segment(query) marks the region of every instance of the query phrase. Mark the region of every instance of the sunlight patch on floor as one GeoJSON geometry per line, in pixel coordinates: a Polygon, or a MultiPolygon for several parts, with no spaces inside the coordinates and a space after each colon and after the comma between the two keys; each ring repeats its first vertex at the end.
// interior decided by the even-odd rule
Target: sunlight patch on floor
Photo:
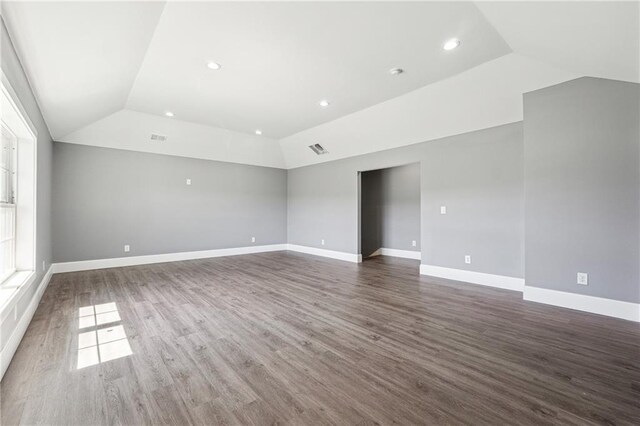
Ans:
{"type": "Polygon", "coordinates": [[[132,355],[132,351],[122,324],[116,325],[112,324],[121,321],[121,319],[115,302],[96,305],[79,307],[79,330],[92,329],[81,332],[78,336],[77,370],[112,360],[132,355]],[[98,328],[105,325],[106,327],[98,328]]]}

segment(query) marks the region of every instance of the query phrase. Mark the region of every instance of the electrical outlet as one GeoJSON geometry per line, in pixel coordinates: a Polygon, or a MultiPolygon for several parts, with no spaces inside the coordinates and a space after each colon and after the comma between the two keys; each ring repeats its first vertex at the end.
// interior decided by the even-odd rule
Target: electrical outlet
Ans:
{"type": "Polygon", "coordinates": [[[471,256],[469,255],[465,255],[464,260],[466,265],[467,264],[471,264],[471,256]]]}
{"type": "Polygon", "coordinates": [[[187,178],[186,181],[186,185],[191,185],[191,179],[187,178]]]}
{"type": "Polygon", "coordinates": [[[588,274],[586,273],[577,273],[577,284],[587,286],[588,284],[588,274]]]}
{"type": "Polygon", "coordinates": [[[440,209],[440,213],[441,215],[445,215],[447,213],[447,209],[446,206],[441,206],[440,209]]]}
{"type": "Polygon", "coordinates": [[[130,245],[124,245],[124,252],[130,252],[130,245]]]}
{"type": "Polygon", "coordinates": [[[321,245],[325,246],[323,245],[325,245],[325,241],[323,238],[321,241],[321,245]]]}
{"type": "Polygon", "coordinates": [[[255,237],[251,237],[251,242],[255,242],[256,240],[256,238],[255,237]]]}
{"type": "Polygon", "coordinates": [[[415,247],[417,246],[417,244],[416,240],[412,240],[412,246],[415,247]]]}

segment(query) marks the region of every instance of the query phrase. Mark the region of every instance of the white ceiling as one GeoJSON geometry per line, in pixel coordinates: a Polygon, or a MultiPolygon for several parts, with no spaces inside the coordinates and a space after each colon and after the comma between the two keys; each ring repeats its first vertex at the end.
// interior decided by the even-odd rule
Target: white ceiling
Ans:
{"type": "Polygon", "coordinates": [[[640,82],[640,10],[638,1],[586,1],[578,3],[569,1],[559,2],[550,1],[546,2],[479,2],[478,6],[492,24],[516,52],[583,75],[628,81],[640,82]]]}
{"type": "Polygon", "coordinates": [[[510,52],[508,46],[472,3],[366,3],[360,2],[338,3],[244,3],[180,3],[167,3],[127,102],[127,108],[152,114],[161,114],[166,108],[185,120],[251,133],[258,128],[271,137],[282,138],[456,74],[510,52]],[[454,36],[464,40],[459,52],[445,52],[441,44],[454,36]],[[219,71],[211,71],[204,65],[210,58],[223,65],[219,71]],[[390,76],[389,69],[399,66],[407,70],[401,77],[390,76]],[[318,101],[328,99],[331,103],[330,108],[319,108],[318,101]]]}
{"type": "Polygon", "coordinates": [[[439,2],[169,2],[44,2],[4,2],[2,14],[54,139],[61,141],[288,168],[381,150],[522,119],[521,96],[524,92],[585,75],[639,82],[639,2],[439,2]],[[169,146],[149,145],[148,134],[162,129],[169,133],[169,146]],[[319,142],[328,147],[331,154],[315,157],[306,145],[319,142]],[[463,40],[459,49],[443,52],[442,43],[452,36],[463,40]],[[209,59],[222,63],[222,69],[214,72],[204,66],[209,59]],[[407,72],[395,78],[388,73],[392,67],[403,67],[407,72]],[[323,109],[316,103],[321,99],[329,99],[332,105],[323,109]],[[175,113],[174,119],[162,116],[167,109],[175,113]],[[261,138],[252,134],[256,128],[264,130],[261,138]]]}
{"type": "Polygon", "coordinates": [[[164,7],[164,3],[142,2],[117,3],[99,2],[2,2],[2,14],[20,59],[28,75],[46,122],[53,137],[59,138],[81,127],[123,108],[143,59],[155,27],[164,7]]]}
{"type": "Polygon", "coordinates": [[[286,168],[278,141],[267,137],[261,137],[194,123],[168,119],[155,115],[123,109],[76,131],[66,136],[64,142],[80,144],[89,144],[103,147],[213,160],[281,168],[286,168]],[[161,142],[154,142],[150,140],[151,133],[168,136],[168,140],[161,142]]]}
{"type": "Polygon", "coordinates": [[[578,74],[565,71],[516,53],[512,53],[486,63],[441,82],[423,87],[412,92],[280,140],[285,162],[289,168],[313,164],[327,156],[329,161],[412,144],[523,120],[522,94],[534,90],[577,78],[578,74]],[[318,157],[308,147],[311,141],[320,142],[330,153],[318,157]]]}

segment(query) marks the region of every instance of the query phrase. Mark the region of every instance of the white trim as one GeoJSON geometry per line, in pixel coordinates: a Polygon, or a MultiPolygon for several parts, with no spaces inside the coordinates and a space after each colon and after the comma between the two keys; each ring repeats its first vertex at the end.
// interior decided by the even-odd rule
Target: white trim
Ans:
{"type": "Polygon", "coordinates": [[[357,263],[362,261],[361,255],[288,244],[277,244],[273,245],[254,246],[198,251],[161,254],[104,259],[56,263],[52,265],[53,273],[60,273],[89,270],[160,263],[187,260],[218,257],[287,250],[316,255],[341,260],[357,263]]]}
{"type": "Polygon", "coordinates": [[[22,104],[19,97],[4,72],[0,70],[0,107],[2,111],[1,124],[8,129],[16,138],[17,162],[15,166],[16,177],[15,222],[15,243],[14,247],[15,261],[15,269],[25,271],[35,271],[37,267],[36,251],[37,243],[37,210],[38,178],[37,174],[38,132],[22,104]]]}
{"type": "Polygon", "coordinates": [[[20,318],[14,330],[4,347],[0,353],[0,380],[2,379],[31,321],[44,292],[49,283],[53,272],[52,265],[42,279],[26,310],[20,318]]]}
{"type": "Polygon", "coordinates": [[[312,247],[289,244],[287,244],[287,250],[292,251],[315,255],[324,257],[356,263],[362,263],[362,255],[323,249],[316,248],[312,247]]]}
{"type": "Polygon", "coordinates": [[[421,252],[419,251],[401,250],[397,249],[383,248],[379,249],[381,255],[396,257],[412,259],[421,260],[421,252]]]}
{"type": "Polygon", "coordinates": [[[579,294],[564,292],[560,291],[529,286],[525,286],[524,290],[523,299],[529,301],[578,310],[638,322],[640,322],[640,304],[579,294]]]}
{"type": "Polygon", "coordinates": [[[187,252],[183,252],[162,254],[103,259],[57,263],[52,264],[54,273],[60,273],[108,268],[150,264],[188,260],[238,255],[287,250],[287,244],[275,244],[273,245],[252,246],[187,252]]]}
{"type": "Polygon", "coordinates": [[[0,284],[0,322],[4,323],[5,320],[13,310],[19,299],[23,296],[24,292],[32,286],[37,276],[34,271],[16,271],[0,284]]]}
{"type": "Polygon", "coordinates": [[[472,271],[455,269],[429,265],[420,264],[420,274],[460,281],[481,285],[522,292],[524,288],[524,278],[519,278],[483,273],[472,271]]]}
{"type": "Polygon", "coordinates": [[[36,127],[31,120],[20,100],[17,94],[3,70],[0,69],[0,79],[2,92],[6,97],[10,104],[18,114],[18,117],[22,123],[37,141],[38,132],[36,127]]]}

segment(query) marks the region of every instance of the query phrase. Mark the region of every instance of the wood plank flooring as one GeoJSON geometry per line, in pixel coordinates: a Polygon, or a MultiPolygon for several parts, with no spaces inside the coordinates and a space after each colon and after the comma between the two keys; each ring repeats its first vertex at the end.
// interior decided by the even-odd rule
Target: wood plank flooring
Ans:
{"type": "Polygon", "coordinates": [[[293,424],[470,424],[474,425],[533,424],[640,424],[640,327],[635,323],[522,301],[519,293],[419,276],[417,261],[379,257],[359,265],[294,253],[278,252],[54,275],[1,385],[1,424],[93,425],[104,424],[293,424]]]}

